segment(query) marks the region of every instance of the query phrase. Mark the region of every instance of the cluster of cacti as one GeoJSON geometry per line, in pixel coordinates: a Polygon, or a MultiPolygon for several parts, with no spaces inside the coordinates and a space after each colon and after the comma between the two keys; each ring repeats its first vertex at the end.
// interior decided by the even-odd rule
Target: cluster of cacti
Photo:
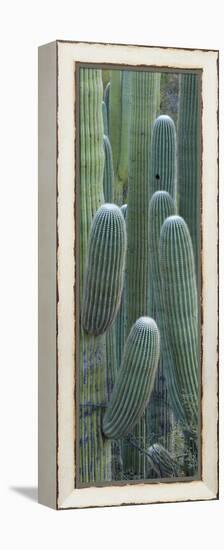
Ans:
{"type": "MultiPolygon", "coordinates": [[[[80,370],[79,381],[79,478],[82,483],[104,482],[112,480],[177,477],[197,475],[197,449],[199,418],[199,328],[198,324],[199,238],[199,174],[200,159],[198,74],[186,74],[177,76],[146,70],[103,70],[92,68],[80,68],[80,110],[79,114],[80,184],[79,291],[80,301],[79,351],[80,370]],[[175,119],[179,119],[177,136],[174,122],[168,115],[160,114],[160,104],[168,101],[166,92],[171,76],[174,87],[180,79],[179,106],[176,102],[175,119]]],[[[173,103],[168,111],[175,110],[173,103]]]]}

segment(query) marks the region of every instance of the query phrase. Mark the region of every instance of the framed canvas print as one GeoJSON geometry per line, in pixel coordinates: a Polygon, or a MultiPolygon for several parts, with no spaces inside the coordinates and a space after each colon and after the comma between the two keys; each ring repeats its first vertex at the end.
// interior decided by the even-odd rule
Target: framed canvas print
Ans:
{"type": "Polygon", "coordinates": [[[218,264],[218,51],[57,41],[39,48],[39,502],[58,509],[217,499],[218,495],[218,264]]]}

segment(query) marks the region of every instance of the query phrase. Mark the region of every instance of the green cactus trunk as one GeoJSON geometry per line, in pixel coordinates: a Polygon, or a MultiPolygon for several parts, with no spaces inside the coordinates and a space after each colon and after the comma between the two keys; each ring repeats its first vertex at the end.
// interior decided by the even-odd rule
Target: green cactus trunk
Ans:
{"type": "Polygon", "coordinates": [[[200,186],[201,168],[200,164],[201,160],[201,135],[200,122],[201,118],[200,107],[200,84],[199,75],[191,73],[180,74],[179,110],[178,115],[178,188],[179,204],[178,211],[187,223],[191,236],[195,260],[196,274],[199,278],[199,260],[200,262],[199,254],[200,230],[198,221],[200,214],[200,186]]]}
{"type": "MultiPolygon", "coordinates": [[[[188,228],[184,220],[178,216],[171,216],[165,220],[161,230],[159,251],[160,257],[160,268],[162,276],[162,298],[163,302],[162,311],[167,339],[167,344],[172,364],[169,376],[174,379],[173,387],[176,391],[186,419],[184,429],[197,439],[199,416],[199,354],[198,331],[198,306],[194,259],[192,244],[188,228]]],[[[171,366],[169,361],[167,367],[171,366]]]]}
{"type": "Polygon", "coordinates": [[[123,288],[124,274],[126,255],[126,246],[127,242],[125,221],[120,208],[113,204],[106,203],[99,208],[94,217],[89,239],[88,258],[83,296],[82,319],[82,324],[85,331],[89,334],[97,335],[102,334],[109,328],[115,319],[120,306],[121,297],[123,288]]]}
{"type": "Polygon", "coordinates": [[[121,367],[118,372],[111,398],[109,402],[108,407],[103,419],[103,432],[107,438],[117,439],[128,434],[132,430],[143,413],[150,397],[154,382],[159,356],[159,332],[156,323],[150,318],[146,317],[142,317],[136,321],[132,328],[126,342],[121,367]]]}
{"type": "MultiPolygon", "coordinates": [[[[150,193],[149,179],[150,175],[150,158],[152,129],[156,114],[158,102],[158,83],[160,79],[160,74],[147,71],[133,71],[132,78],[131,111],[129,157],[128,192],[128,210],[127,223],[128,241],[126,290],[127,310],[127,335],[134,323],[141,315],[148,315],[149,309],[149,253],[148,230],[148,209],[150,193]]],[[[127,449],[124,458],[124,467],[129,471],[133,471],[137,476],[145,477],[145,456],[134,450],[127,449]]],[[[146,424],[144,415],[139,424],[135,429],[134,433],[141,446],[146,447],[146,424]]]]}
{"type": "MultiPolygon", "coordinates": [[[[79,473],[80,481],[85,483],[111,480],[111,443],[104,439],[101,431],[102,417],[108,397],[106,353],[106,342],[105,335],[97,337],[87,335],[80,326],[79,344],[79,356],[80,366],[79,383],[80,393],[79,444],[79,473]]],[[[103,140],[102,97],[102,86],[101,71],[94,69],[80,68],[80,109],[79,113],[80,135],[80,240],[79,262],[80,270],[79,280],[80,304],[82,304],[83,295],[84,277],[87,262],[88,242],[92,221],[96,211],[104,201],[103,190],[103,177],[104,163],[103,140]]]]}

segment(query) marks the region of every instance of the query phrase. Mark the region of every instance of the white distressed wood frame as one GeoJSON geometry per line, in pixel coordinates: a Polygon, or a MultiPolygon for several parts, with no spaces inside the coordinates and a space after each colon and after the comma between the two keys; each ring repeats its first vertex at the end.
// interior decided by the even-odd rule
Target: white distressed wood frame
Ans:
{"type": "Polygon", "coordinates": [[[218,230],[217,209],[218,187],[218,51],[175,49],[171,48],[81,43],[58,41],[39,48],[39,502],[58,509],[116,505],[214,499],[218,497],[218,372],[217,368],[218,354],[218,264],[217,252],[218,230]],[[74,306],[75,264],[74,251],[75,229],[74,222],[75,174],[75,71],[77,62],[88,63],[108,63],[136,66],[167,67],[181,69],[202,69],[202,243],[203,312],[202,335],[203,348],[202,361],[202,481],[177,482],[82,488],[75,488],[75,323],[74,306]]]}

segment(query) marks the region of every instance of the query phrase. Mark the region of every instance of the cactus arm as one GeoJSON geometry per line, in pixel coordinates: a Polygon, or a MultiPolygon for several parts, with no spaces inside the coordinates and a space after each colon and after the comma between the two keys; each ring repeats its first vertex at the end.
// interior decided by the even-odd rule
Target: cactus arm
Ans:
{"type": "Polygon", "coordinates": [[[103,419],[103,432],[106,437],[116,439],[126,435],[136,424],[139,419],[142,415],[148,402],[152,390],[159,358],[159,332],[155,322],[151,319],[147,317],[142,317],[136,321],[130,332],[125,346],[121,368],[119,369],[113,392],[106,412],[103,419]]]}
{"type": "Polygon", "coordinates": [[[198,303],[193,250],[189,230],[184,220],[179,216],[171,216],[165,220],[161,230],[159,252],[162,277],[162,296],[164,307],[163,312],[168,344],[173,366],[172,374],[175,379],[180,401],[184,410],[188,425],[189,431],[196,431],[198,426],[199,403],[198,382],[199,356],[198,333],[198,303]]]}
{"type": "Polygon", "coordinates": [[[99,335],[104,333],[110,326],[116,317],[120,304],[123,285],[126,254],[126,228],[124,219],[122,214],[120,208],[115,205],[107,203],[100,207],[95,216],[93,222],[90,235],[87,267],[83,299],[82,318],[82,324],[85,331],[89,334],[99,335]]]}

